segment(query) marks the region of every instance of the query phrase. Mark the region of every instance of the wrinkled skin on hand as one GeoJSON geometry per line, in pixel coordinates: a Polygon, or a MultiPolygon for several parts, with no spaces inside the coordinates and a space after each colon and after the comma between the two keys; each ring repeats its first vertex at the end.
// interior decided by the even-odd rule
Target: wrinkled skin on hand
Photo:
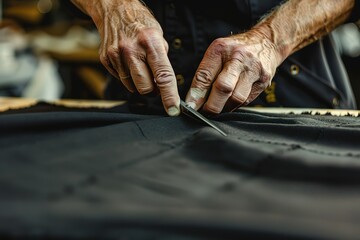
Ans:
{"type": "Polygon", "coordinates": [[[155,92],[160,92],[163,104],[169,115],[173,116],[180,114],[179,107],[180,99],[178,93],[175,75],[167,56],[168,49],[168,45],[163,36],[163,32],[159,24],[148,9],[139,0],[123,0],[81,1],[72,1],[92,17],[97,27],[102,40],[100,50],[100,60],[109,72],[123,83],[130,92],[138,92],[143,95],[155,92]]]}
{"type": "Polygon", "coordinates": [[[216,39],[208,48],[196,72],[190,89],[186,98],[186,102],[196,110],[203,106],[202,110],[211,114],[217,114],[223,111],[231,111],[241,106],[245,106],[256,98],[265,88],[269,86],[274,75],[277,67],[280,63],[281,59],[273,43],[267,39],[264,35],[250,30],[249,32],[228,37],[216,39]]]}

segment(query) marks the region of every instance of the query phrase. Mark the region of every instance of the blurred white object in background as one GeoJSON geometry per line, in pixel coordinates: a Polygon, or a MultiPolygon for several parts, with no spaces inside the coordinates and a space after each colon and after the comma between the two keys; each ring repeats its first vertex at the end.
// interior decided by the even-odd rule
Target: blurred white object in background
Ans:
{"type": "Polygon", "coordinates": [[[40,57],[38,61],[37,67],[30,84],[25,88],[22,94],[22,97],[29,98],[34,98],[44,100],[55,100],[60,98],[64,87],[63,86],[62,81],[57,71],[57,67],[53,60],[49,58],[45,57],[40,57]]]}
{"type": "Polygon", "coordinates": [[[84,49],[98,49],[100,42],[100,38],[98,32],[94,30],[88,30],[80,26],[73,26],[69,28],[65,35],[59,36],[53,36],[44,32],[33,33],[29,37],[30,43],[33,48],[37,51],[44,52],[58,52],[62,54],[71,53],[84,49]]]}
{"type": "Polygon", "coordinates": [[[0,75],[2,74],[11,73],[16,70],[17,64],[15,56],[15,47],[12,42],[9,41],[3,38],[1,28],[0,30],[0,75]]]}
{"type": "Polygon", "coordinates": [[[333,35],[340,54],[345,55],[351,57],[356,57],[360,56],[360,34],[359,27],[354,23],[348,23],[340,26],[333,31],[333,35]]]}
{"type": "Polygon", "coordinates": [[[52,60],[40,55],[34,55],[31,51],[27,51],[28,46],[28,42],[25,36],[20,32],[15,31],[9,28],[0,28],[0,96],[21,97],[26,97],[44,100],[55,100],[61,98],[63,90],[63,83],[57,70],[57,66],[52,60]]]}

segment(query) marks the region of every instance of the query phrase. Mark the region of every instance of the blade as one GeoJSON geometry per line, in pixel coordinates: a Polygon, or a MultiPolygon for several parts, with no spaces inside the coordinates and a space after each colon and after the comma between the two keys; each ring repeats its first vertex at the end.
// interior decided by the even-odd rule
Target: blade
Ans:
{"type": "Polygon", "coordinates": [[[208,119],[192,108],[187,105],[183,100],[180,100],[180,104],[182,108],[182,112],[186,115],[194,118],[200,120],[208,125],[219,132],[221,134],[224,136],[227,136],[227,134],[215,125],[208,119]]]}

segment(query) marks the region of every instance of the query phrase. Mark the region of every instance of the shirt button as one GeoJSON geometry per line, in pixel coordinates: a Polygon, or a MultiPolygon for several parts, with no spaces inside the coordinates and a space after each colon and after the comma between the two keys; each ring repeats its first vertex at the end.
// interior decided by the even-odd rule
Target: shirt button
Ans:
{"type": "Polygon", "coordinates": [[[293,64],[292,66],[291,64],[290,71],[291,75],[297,75],[298,74],[300,69],[299,68],[297,65],[293,64]]]}
{"type": "Polygon", "coordinates": [[[340,102],[338,98],[336,97],[334,97],[332,101],[332,103],[334,107],[338,107],[340,104],[340,102]]]}
{"type": "Polygon", "coordinates": [[[184,76],[180,74],[177,74],[176,76],[177,84],[179,85],[183,85],[185,81],[184,76]]]}
{"type": "Polygon", "coordinates": [[[181,39],[177,38],[175,38],[172,43],[173,48],[176,49],[180,49],[182,45],[182,43],[181,39]]]}

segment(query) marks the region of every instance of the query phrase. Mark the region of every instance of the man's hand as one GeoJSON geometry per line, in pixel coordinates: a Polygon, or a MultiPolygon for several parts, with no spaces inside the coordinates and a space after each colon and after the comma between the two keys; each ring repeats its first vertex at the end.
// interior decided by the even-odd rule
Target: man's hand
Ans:
{"type": "Polygon", "coordinates": [[[147,8],[138,0],[72,0],[75,5],[91,16],[98,29],[102,41],[100,49],[100,60],[110,73],[121,81],[130,92],[138,92],[143,95],[158,91],[160,92],[163,104],[167,112],[171,117],[180,114],[179,106],[180,102],[175,75],[167,55],[168,49],[168,45],[163,37],[163,33],[159,24],[147,8]]]}
{"type": "Polygon", "coordinates": [[[278,65],[291,54],[318,39],[323,35],[328,33],[347,18],[355,5],[355,0],[288,0],[264,18],[248,32],[216,40],[211,44],[198,68],[185,101],[196,110],[202,107],[204,111],[215,114],[225,111],[230,111],[247,104],[253,100],[269,85],[278,65]]]}
{"type": "Polygon", "coordinates": [[[231,36],[227,38],[221,38],[214,41],[207,50],[204,57],[197,70],[190,89],[186,98],[186,102],[195,109],[199,109],[203,105],[203,111],[218,115],[222,110],[231,111],[252,101],[268,86],[271,84],[271,80],[281,59],[273,43],[259,33],[250,31],[246,33],[231,36]]]}

